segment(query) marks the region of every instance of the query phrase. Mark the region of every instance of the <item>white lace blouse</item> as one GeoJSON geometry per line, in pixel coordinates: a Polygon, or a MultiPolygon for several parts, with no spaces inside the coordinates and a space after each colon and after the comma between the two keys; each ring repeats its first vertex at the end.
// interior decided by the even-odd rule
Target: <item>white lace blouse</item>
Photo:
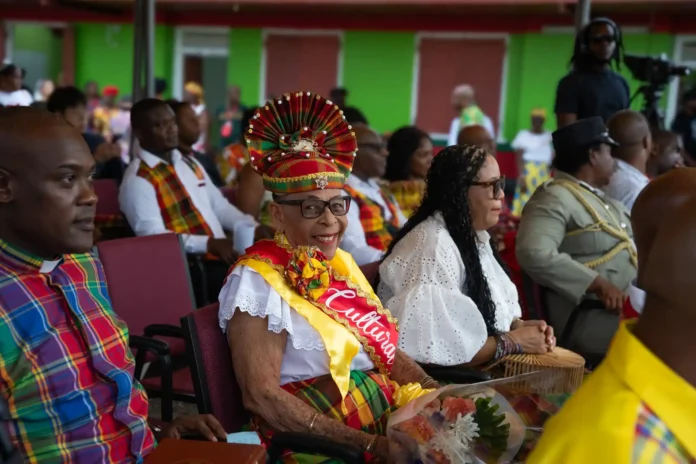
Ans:
{"type": "MultiPolygon", "coordinates": [[[[268,330],[279,334],[286,330],[288,336],[280,370],[280,385],[329,374],[329,358],[324,344],[319,333],[276,292],[258,272],[246,266],[238,266],[232,273],[219,294],[219,324],[224,333],[228,324],[237,310],[259,317],[268,318],[268,330]]],[[[352,361],[351,370],[365,371],[375,369],[369,356],[361,346],[359,352],[352,361]]]]}
{"type": "MultiPolygon", "coordinates": [[[[488,336],[484,320],[474,301],[464,293],[465,269],[458,249],[447,229],[442,215],[438,212],[420,224],[398,243],[391,254],[380,266],[380,282],[378,294],[384,304],[400,322],[399,347],[418,362],[448,366],[468,363],[483,346],[488,336]]],[[[505,332],[509,331],[512,321],[521,316],[516,288],[495,258],[489,242],[490,237],[487,232],[479,232],[479,252],[482,268],[489,285],[492,299],[496,307],[496,329],[505,332]]]]}

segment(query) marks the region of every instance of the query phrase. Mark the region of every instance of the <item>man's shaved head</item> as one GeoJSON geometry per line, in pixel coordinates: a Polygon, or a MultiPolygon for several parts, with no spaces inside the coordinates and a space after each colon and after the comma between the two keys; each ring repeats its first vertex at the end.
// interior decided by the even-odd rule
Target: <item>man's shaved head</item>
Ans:
{"type": "Polygon", "coordinates": [[[461,129],[456,140],[458,145],[470,145],[477,146],[489,152],[491,155],[496,156],[497,147],[489,131],[484,127],[480,125],[470,125],[461,129]]]}
{"type": "Polygon", "coordinates": [[[0,238],[43,258],[50,259],[63,254],[87,252],[92,247],[96,198],[92,187],[92,176],[95,166],[95,162],[80,132],[61,117],[40,109],[28,107],[0,108],[0,142],[3,152],[0,162],[0,238]]]}
{"type": "Polygon", "coordinates": [[[612,156],[630,163],[636,162],[640,164],[643,172],[645,171],[645,165],[652,150],[652,140],[650,128],[648,121],[641,113],[631,110],[623,110],[614,114],[607,123],[608,130],[611,137],[620,145],[612,148],[612,156]]]}
{"type": "Polygon", "coordinates": [[[684,168],[674,170],[650,182],[639,195],[632,209],[631,218],[634,234],[634,238],[638,251],[639,266],[638,277],[639,284],[642,288],[641,280],[646,268],[645,262],[651,253],[658,231],[669,217],[674,216],[681,206],[696,197],[696,168],[684,168]]]}

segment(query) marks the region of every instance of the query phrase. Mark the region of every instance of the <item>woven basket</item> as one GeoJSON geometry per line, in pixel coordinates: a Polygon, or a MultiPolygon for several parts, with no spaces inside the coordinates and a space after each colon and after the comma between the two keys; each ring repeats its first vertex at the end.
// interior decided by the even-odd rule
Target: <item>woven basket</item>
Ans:
{"type": "Polygon", "coordinates": [[[540,355],[521,354],[506,356],[493,366],[489,368],[496,376],[507,378],[522,374],[526,374],[534,372],[543,372],[548,375],[542,375],[540,380],[536,375],[529,385],[525,384],[529,381],[523,380],[514,384],[514,387],[540,394],[573,393],[579,388],[583,380],[585,361],[581,356],[571,351],[562,348],[556,347],[553,352],[540,355]]]}

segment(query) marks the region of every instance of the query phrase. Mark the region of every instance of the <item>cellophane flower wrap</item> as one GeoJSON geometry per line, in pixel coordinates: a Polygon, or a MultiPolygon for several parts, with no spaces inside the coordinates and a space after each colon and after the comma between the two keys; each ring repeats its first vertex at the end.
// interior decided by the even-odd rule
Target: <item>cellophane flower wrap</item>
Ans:
{"type": "Polygon", "coordinates": [[[316,301],[327,291],[331,283],[330,265],[327,259],[324,255],[317,247],[298,247],[289,261],[285,271],[287,279],[292,286],[303,297],[316,301]]]}
{"type": "Polygon", "coordinates": [[[390,441],[390,452],[395,463],[400,464],[511,463],[523,462],[540,437],[544,422],[558,411],[569,395],[555,395],[540,393],[548,390],[545,385],[550,381],[548,373],[543,376],[534,373],[468,385],[449,385],[415,399],[393,413],[389,421],[387,433],[390,441]]]}

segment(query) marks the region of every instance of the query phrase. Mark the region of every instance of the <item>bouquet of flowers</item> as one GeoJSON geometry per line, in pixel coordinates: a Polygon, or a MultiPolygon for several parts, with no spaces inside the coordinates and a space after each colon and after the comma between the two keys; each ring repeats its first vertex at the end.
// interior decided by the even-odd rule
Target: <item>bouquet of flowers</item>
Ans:
{"type": "Polygon", "coordinates": [[[392,457],[396,463],[444,464],[449,463],[499,463],[522,462],[540,436],[545,420],[556,412],[569,395],[539,395],[532,387],[537,379],[541,384],[549,381],[548,375],[543,376],[533,373],[514,377],[469,385],[450,385],[420,397],[393,413],[389,422],[387,434],[390,440],[392,457]],[[521,383],[525,384],[525,391],[520,391],[515,387],[521,383]]]}

